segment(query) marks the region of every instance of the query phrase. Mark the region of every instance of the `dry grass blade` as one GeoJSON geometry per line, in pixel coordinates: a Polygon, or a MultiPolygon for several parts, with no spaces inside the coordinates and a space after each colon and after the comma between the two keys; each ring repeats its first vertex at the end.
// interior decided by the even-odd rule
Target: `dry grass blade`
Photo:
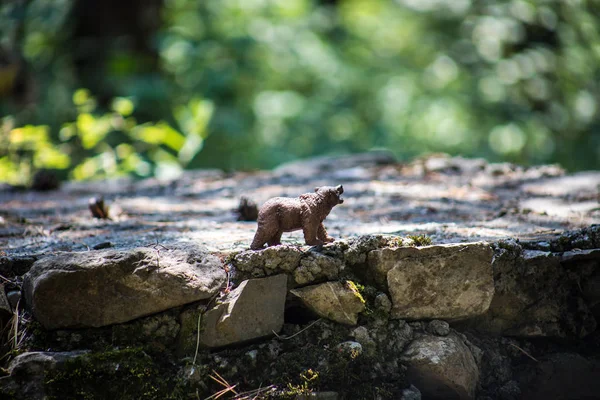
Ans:
{"type": "Polygon", "coordinates": [[[236,395],[239,394],[234,390],[237,385],[232,385],[227,382],[219,373],[213,370],[213,374],[217,376],[209,375],[210,378],[224,387],[225,388],[217,392],[205,399],[206,400],[214,400],[219,398],[225,394],[231,392],[236,395]]]}
{"type": "Polygon", "coordinates": [[[16,350],[20,348],[26,336],[26,330],[19,331],[19,326],[22,317],[20,311],[20,300],[16,304],[15,310],[11,319],[11,329],[9,333],[12,344],[12,350],[16,350]]]}
{"type": "MultiPolygon", "coordinates": [[[[216,378],[211,375],[210,376],[212,379],[227,387],[231,387],[231,386],[219,373],[214,370],[213,369],[213,373],[218,377],[216,378]]],[[[235,395],[236,394],[238,393],[234,391],[235,395]]]]}
{"type": "Polygon", "coordinates": [[[11,317],[7,324],[5,325],[0,333],[1,342],[0,343],[0,349],[2,350],[0,354],[0,360],[3,360],[8,357],[11,357],[13,351],[19,349],[25,340],[27,332],[24,328],[20,330],[21,319],[23,318],[20,312],[20,301],[18,301],[11,317]]]}
{"type": "Polygon", "coordinates": [[[257,399],[259,395],[266,393],[277,388],[276,387],[275,385],[270,385],[268,386],[263,388],[263,387],[245,392],[240,393],[231,399],[234,400],[252,400],[257,399]]]}
{"type": "Polygon", "coordinates": [[[192,364],[195,365],[196,363],[197,358],[200,346],[201,325],[202,319],[206,310],[208,310],[210,306],[218,296],[220,294],[217,292],[210,298],[209,302],[205,305],[203,310],[200,313],[198,317],[197,327],[197,331],[196,344],[194,356],[192,364]]]}
{"type": "Polygon", "coordinates": [[[272,331],[273,333],[278,339],[283,340],[287,340],[291,339],[296,336],[307,330],[320,321],[321,321],[321,317],[303,329],[296,333],[292,335],[285,337],[279,335],[274,331],[272,331]]]}
{"type": "Polygon", "coordinates": [[[211,399],[215,399],[215,400],[219,398],[227,393],[231,391],[231,392],[235,393],[236,392],[232,389],[234,388],[238,385],[233,385],[235,386],[225,388],[220,391],[217,392],[211,396],[206,399],[207,400],[211,399]]]}
{"type": "Polygon", "coordinates": [[[11,330],[10,335],[12,335],[13,346],[13,350],[18,348],[18,337],[19,313],[19,309],[20,301],[19,299],[15,308],[12,319],[11,330]]]}
{"type": "Polygon", "coordinates": [[[198,316],[197,327],[197,333],[195,351],[193,360],[192,365],[195,365],[199,350],[200,344],[201,324],[202,319],[204,314],[203,312],[200,312],[198,316]]]}
{"type": "Polygon", "coordinates": [[[536,362],[540,362],[537,359],[524,350],[518,346],[511,343],[510,344],[510,345],[517,349],[527,356],[528,357],[535,361],[536,362]]]}

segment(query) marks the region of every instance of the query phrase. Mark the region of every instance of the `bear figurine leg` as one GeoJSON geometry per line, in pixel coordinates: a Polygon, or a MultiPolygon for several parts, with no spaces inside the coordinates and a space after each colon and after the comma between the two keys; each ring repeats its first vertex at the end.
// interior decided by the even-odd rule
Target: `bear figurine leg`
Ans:
{"type": "Polygon", "coordinates": [[[269,242],[275,239],[279,240],[281,236],[281,233],[279,233],[279,227],[271,224],[260,224],[259,222],[258,228],[252,243],[250,247],[253,250],[261,249],[265,243],[269,242]],[[277,235],[279,235],[279,239],[277,239],[277,235]]]}
{"type": "Polygon", "coordinates": [[[303,226],[303,230],[305,241],[306,244],[312,246],[320,246],[324,244],[325,243],[321,240],[317,239],[317,229],[319,228],[312,223],[308,223],[303,226]]]}
{"type": "Polygon", "coordinates": [[[273,246],[280,245],[281,243],[281,237],[283,233],[283,231],[278,231],[273,237],[268,240],[268,246],[273,246]]]}
{"type": "Polygon", "coordinates": [[[255,237],[252,242],[250,248],[253,250],[257,250],[263,248],[263,247],[266,242],[267,241],[263,241],[261,237],[257,237],[257,235],[255,235],[255,237]]]}
{"type": "Polygon", "coordinates": [[[329,236],[328,235],[323,223],[321,222],[318,228],[317,233],[317,238],[323,241],[323,242],[330,243],[335,241],[335,239],[329,236]]]}

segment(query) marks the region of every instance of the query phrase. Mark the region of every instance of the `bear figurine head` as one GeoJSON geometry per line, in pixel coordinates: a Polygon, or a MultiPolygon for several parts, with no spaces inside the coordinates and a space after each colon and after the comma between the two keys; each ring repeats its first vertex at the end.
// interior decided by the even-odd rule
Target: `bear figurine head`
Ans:
{"type": "Polygon", "coordinates": [[[343,203],[344,201],[341,197],[344,191],[343,186],[339,185],[335,187],[328,186],[316,187],[314,192],[323,197],[328,207],[332,208],[337,205],[343,203]]]}

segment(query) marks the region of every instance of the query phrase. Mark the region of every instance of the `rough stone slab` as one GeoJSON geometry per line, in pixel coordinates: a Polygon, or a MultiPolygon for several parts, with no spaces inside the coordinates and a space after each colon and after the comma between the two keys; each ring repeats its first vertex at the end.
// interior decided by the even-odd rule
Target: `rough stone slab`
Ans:
{"type": "Polygon", "coordinates": [[[567,263],[575,262],[593,260],[600,260],[600,249],[596,248],[597,249],[578,250],[568,251],[563,253],[560,258],[560,262],[567,263]]]}
{"type": "Polygon", "coordinates": [[[344,267],[339,243],[327,245],[327,249],[340,253],[335,257],[312,251],[307,247],[303,249],[297,246],[279,245],[260,250],[243,251],[232,257],[232,263],[237,271],[237,278],[245,278],[269,276],[280,273],[288,273],[291,277],[289,282],[292,287],[309,284],[321,280],[333,280],[338,278],[339,273],[344,267]]]}
{"type": "Polygon", "coordinates": [[[552,252],[547,251],[533,250],[524,250],[522,254],[524,260],[529,261],[537,261],[547,259],[554,257],[552,252]]]}
{"type": "Polygon", "coordinates": [[[232,262],[236,269],[243,274],[258,277],[284,272],[289,273],[295,270],[298,266],[303,255],[303,251],[296,246],[281,245],[280,246],[267,247],[266,249],[255,251],[243,251],[233,257],[232,262]]]}
{"type": "Polygon", "coordinates": [[[243,342],[276,333],[282,328],[284,320],[284,310],[287,291],[287,277],[283,274],[264,278],[247,280],[243,282],[226,296],[216,307],[206,312],[202,319],[202,324],[200,342],[206,347],[219,347],[243,342]]]}
{"type": "Polygon", "coordinates": [[[313,252],[311,252],[301,259],[300,264],[293,274],[295,283],[299,285],[305,285],[320,279],[334,280],[338,278],[339,271],[343,269],[343,263],[340,259],[313,252]]]}
{"type": "Polygon", "coordinates": [[[347,325],[356,325],[359,312],[364,311],[365,307],[364,301],[356,291],[348,284],[344,284],[340,282],[326,282],[326,283],[309,286],[297,289],[291,290],[290,293],[296,296],[309,308],[322,317],[347,325]]]}
{"type": "Polygon", "coordinates": [[[200,247],[189,246],[176,249],[152,248],[138,248],[127,250],[107,250],[65,254],[44,258],[35,263],[24,279],[24,292],[28,306],[32,309],[35,318],[47,329],[78,327],[98,327],[123,322],[185,304],[208,298],[217,292],[225,281],[226,276],[219,259],[200,247]]]}
{"type": "Polygon", "coordinates": [[[68,361],[81,357],[90,352],[88,351],[73,351],[71,352],[29,352],[21,354],[14,358],[8,366],[7,370],[10,375],[2,378],[0,382],[0,399],[5,395],[9,398],[14,398],[32,400],[44,400],[48,399],[45,388],[45,379],[48,372],[59,368],[68,361]]]}
{"type": "Polygon", "coordinates": [[[88,353],[90,351],[74,351],[72,352],[29,352],[21,354],[11,361],[7,369],[11,375],[34,376],[55,368],[57,365],[69,360],[76,358],[88,353]]]}
{"type": "Polygon", "coordinates": [[[479,371],[475,359],[466,344],[455,334],[443,337],[426,335],[419,337],[410,343],[402,355],[402,361],[408,365],[407,376],[408,381],[414,384],[422,393],[425,398],[434,399],[459,399],[464,400],[473,399],[479,378],[479,371]]]}
{"type": "Polygon", "coordinates": [[[586,336],[596,329],[597,323],[589,307],[595,306],[598,296],[594,283],[597,276],[593,268],[574,268],[567,270],[561,263],[561,257],[548,252],[523,250],[520,245],[513,241],[506,241],[498,245],[494,258],[493,267],[495,279],[495,294],[487,312],[472,322],[472,326],[478,330],[497,334],[524,337],[568,337],[577,338],[586,336]]]}
{"type": "Polygon", "coordinates": [[[494,294],[494,284],[491,264],[493,252],[488,243],[477,243],[431,246],[416,248],[379,249],[369,253],[369,269],[380,283],[386,275],[388,289],[393,303],[391,314],[393,318],[418,320],[419,319],[438,319],[461,320],[486,313],[494,294]]]}

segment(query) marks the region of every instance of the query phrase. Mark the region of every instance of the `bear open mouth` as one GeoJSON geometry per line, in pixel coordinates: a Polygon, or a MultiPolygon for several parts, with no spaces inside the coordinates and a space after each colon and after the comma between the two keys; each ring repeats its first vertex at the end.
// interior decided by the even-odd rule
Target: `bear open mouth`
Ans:
{"type": "Polygon", "coordinates": [[[338,197],[338,204],[342,204],[344,201],[341,197],[341,196],[344,192],[343,186],[342,185],[338,185],[335,189],[337,193],[338,197]]]}

